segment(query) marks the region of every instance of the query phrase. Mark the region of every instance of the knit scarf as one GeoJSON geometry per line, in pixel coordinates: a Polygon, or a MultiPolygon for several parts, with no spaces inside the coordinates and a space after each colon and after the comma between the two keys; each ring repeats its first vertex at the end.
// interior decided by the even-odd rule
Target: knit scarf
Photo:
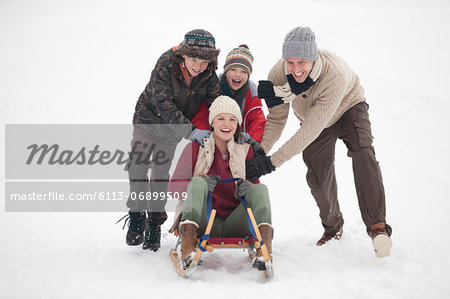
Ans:
{"type": "Polygon", "coordinates": [[[298,83],[295,79],[292,74],[288,74],[290,75],[287,75],[287,78],[292,91],[293,92],[297,95],[298,95],[308,90],[315,82],[312,78],[308,76],[304,82],[300,83],[298,83]]]}
{"type": "Polygon", "coordinates": [[[222,91],[222,95],[226,95],[234,99],[242,110],[242,104],[245,98],[248,91],[248,87],[249,83],[248,79],[247,81],[239,90],[235,91],[228,86],[226,75],[222,75],[220,79],[220,84],[222,91]]]}

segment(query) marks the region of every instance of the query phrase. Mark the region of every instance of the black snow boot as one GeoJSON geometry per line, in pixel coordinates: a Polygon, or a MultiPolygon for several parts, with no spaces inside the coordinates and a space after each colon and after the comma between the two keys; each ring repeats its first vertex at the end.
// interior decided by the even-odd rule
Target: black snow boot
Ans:
{"type": "Polygon", "coordinates": [[[128,227],[129,225],[128,231],[126,237],[126,241],[127,245],[134,246],[135,246],[139,245],[143,243],[144,239],[145,224],[146,216],[145,212],[129,212],[129,216],[127,220],[125,221],[129,221],[128,227]]]}
{"type": "Polygon", "coordinates": [[[157,224],[149,223],[148,222],[148,226],[145,232],[144,242],[142,248],[145,250],[151,250],[155,252],[160,248],[161,230],[161,226],[157,224]]]}

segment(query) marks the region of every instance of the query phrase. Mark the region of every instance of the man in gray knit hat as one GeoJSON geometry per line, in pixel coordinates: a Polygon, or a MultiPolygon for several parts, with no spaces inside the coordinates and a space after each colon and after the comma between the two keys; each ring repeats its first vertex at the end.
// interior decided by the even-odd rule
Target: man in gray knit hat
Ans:
{"type": "Polygon", "coordinates": [[[361,214],[368,233],[372,240],[377,257],[389,256],[392,245],[390,237],[392,230],[385,220],[385,195],[380,168],[375,156],[374,148],[372,144],[373,139],[365,95],[357,74],[339,57],[334,53],[317,48],[314,32],[308,27],[296,27],[286,35],[282,49],[282,57],[271,70],[267,81],[260,81],[258,89],[259,97],[265,99],[269,111],[259,153],[255,158],[247,162],[247,178],[253,179],[271,172],[296,155],[302,152],[304,161],[308,169],[306,178],[320,211],[320,216],[325,232],[316,245],[320,246],[333,239],[339,240],[342,236],[344,220],[340,210],[337,195],[337,188],[334,165],[335,145],[338,138],[343,140],[348,149],[348,156],[352,158],[354,177],[361,214]],[[280,137],[286,123],[291,105],[296,116],[301,121],[301,126],[289,140],[270,156],[266,156],[280,137]]]}

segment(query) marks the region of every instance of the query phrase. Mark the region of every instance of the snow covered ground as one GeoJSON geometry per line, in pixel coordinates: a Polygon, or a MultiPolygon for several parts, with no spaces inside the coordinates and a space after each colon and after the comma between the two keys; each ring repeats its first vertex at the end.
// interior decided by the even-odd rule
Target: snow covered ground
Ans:
{"type": "MultiPolygon", "coordinates": [[[[393,229],[393,247],[391,257],[376,260],[369,237],[365,233],[357,205],[350,160],[342,143],[337,144],[336,163],[341,207],[346,221],[343,239],[318,248],[314,244],[322,233],[317,208],[304,179],[306,169],[299,155],[262,180],[270,189],[275,231],[274,247],[275,277],[269,282],[251,268],[248,256],[239,250],[224,250],[204,255],[204,265],[188,280],[177,277],[167,256],[176,239],[167,233],[172,214],[164,227],[162,248],[156,254],[125,246],[125,232],[115,222],[124,213],[16,213],[0,211],[0,298],[183,298],[249,296],[286,298],[450,298],[450,253],[449,228],[450,136],[447,128],[450,112],[449,71],[450,67],[450,1],[388,1],[327,0],[275,1],[254,1],[239,3],[207,1],[113,1],[1,0],[0,5],[0,115],[2,124],[35,123],[61,124],[65,123],[114,124],[130,123],[136,100],[147,82],[154,64],[161,53],[181,41],[185,32],[201,27],[213,33],[222,52],[219,66],[223,65],[226,53],[241,43],[247,43],[255,58],[252,80],[265,79],[269,70],[281,55],[281,44],[286,33],[295,26],[308,25],[315,31],[319,47],[331,50],[344,57],[360,76],[369,103],[377,156],[381,164],[387,197],[387,218],[393,229]]],[[[282,138],[286,140],[298,127],[292,117],[282,138]]],[[[4,140],[6,128],[2,125],[0,138],[4,140]]],[[[5,143],[1,141],[1,156],[4,157],[5,143]]],[[[4,183],[0,193],[4,207],[4,183]]],[[[1,179],[5,179],[3,157],[1,179]]]]}

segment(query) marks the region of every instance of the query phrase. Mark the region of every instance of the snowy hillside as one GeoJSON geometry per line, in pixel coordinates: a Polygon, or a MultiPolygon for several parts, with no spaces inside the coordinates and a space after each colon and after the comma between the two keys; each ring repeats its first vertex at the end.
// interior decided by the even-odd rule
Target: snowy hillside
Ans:
{"type": "MultiPolygon", "coordinates": [[[[315,203],[305,180],[306,169],[300,155],[262,179],[270,191],[275,232],[274,243],[274,280],[268,281],[252,268],[245,252],[238,250],[220,250],[204,255],[204,263],[190,279],[179,278],[172,269],[168,254],[176,239],[167,233],[172,220],[173,212],[163,227],[163,243],[160,252],[153,253],[126,246],[123,226],[114,224],[124,213],[25,213],[0,211],[0,298],[197,298],[204,296],[219,298],[258,296],[265,298],[421,298],[442,299],[450,297],[450,241],[448,237],[450,197],[447,187],[450,181],[450,134],[447,128],[450,111],[449,75],[450,63],[450,1],[433,1],[345,0],[253,1],[237,3],[209,1],[166,1],[0,0],[0,59],[1,139],[5,140],[5,124],[130,124],[137,98],[147,83],[156,60],[165,51],[182,40],[184,32],[201,27],[214,34],[220,53],[219,72],[228,51],[242,43],[248,44],[255,58],[251,80],[265,80],[269,70],[280,57],[283,38],[295,26],[310,26],[315,32],[319,48],[331,50],[344,58],[359,75],[369,104],[377,157],[381,165],[387,198],[387,218],[393,229],[394,246],[390,258],[377,259],[363,225],[357,204],[350,159],[342,142],[337,144],[336,165],[340,203],[345,221],[343,238],[317,249],[315,243],[323,232],[315,203]]],[[[286,140],[297,129],[298,123],[291,116],[281,141],[286,140]]],[[[1,158],[1,204],[4,208],[5,160],[1,158]]],[[[5,156],[5,143],[1,142],[1,157],[5,156]]]]}

